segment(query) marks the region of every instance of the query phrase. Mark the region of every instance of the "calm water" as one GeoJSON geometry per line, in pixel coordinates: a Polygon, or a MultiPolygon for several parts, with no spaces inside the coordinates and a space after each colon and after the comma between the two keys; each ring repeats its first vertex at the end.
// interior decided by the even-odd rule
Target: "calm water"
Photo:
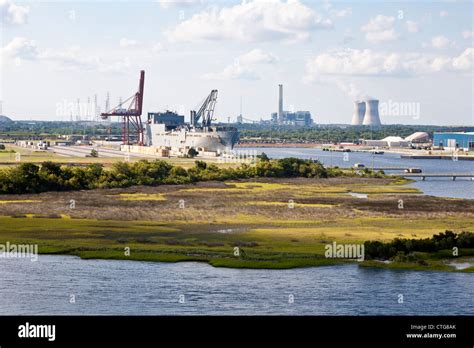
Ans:
{"type": "Polygon", "coordinates": [[[201,263],[163,263],[103,260],[81,260],[73,256],[41,255],[37,263],[26,259],[1,259],[0,264],[0,312],[5,315],[38,314],[66,314],[165,315],[188,314],[254,315],[259,314],[318,315],[461,315],[474,315],[474,278],[473,274],[430,272],[395,271],[360,268],[356,265],[333,266],[286,270],[242,270],[217,268],[201,263]],[[69,304],[70,294],[75,294],[76,304],[69,304]],[[397,303],[399,294],[403,295],[404,304],[397,303]],[[294,303],[289,303],[289,295],[294,295],[294,303]],[[184,303],[179,302],[180,295],[184,295],[184,303]]]}
{"type": "MultiPolygon", "coordinates": [[[[103,260],[82,260],[76,257],[42,255],[36,263],[26,259],[0,259],[0,314],[70,314],[162,315],[193,314],[252,315],[261,314],[316,315],[461,315],[474,315],[474,275],[466,273],[423,272],[364,269],[354,265],[320,267],[286,270],[245,270],[217,268],[201,263],[161,263],[103,260]],[[76,304],[69,303],[71,294],[75,296],[76,304]],[[404,304],[398,303],[399,294],[403,295],[404,304]],[[294,296],[294,303],[289,303],[290,295],[294,296]],[[180,303],[180,295],[184,295],[184,303],[180,303]]],[[[258,148],[273,158],[294,157],[319,159],[323,164],[347,167],[357,163],[378,167],[396,166],[401,167],[419,167],[425,172],[474,172],[474,162],[438,160],[404,160],[395,154],[373,155],[365,153],[349,153],[349,161],[344,161],[344,153],[328,152],[313,149],[275,148],[258,148]]],[[[440,196],[474,198],[474,181],[429,179],[412,184],[427,194],[440,196]]]]}
{"type": "MultiPolygon", "coordinates": [[[[338,152],[329,152],[318,149],[300,148],[242,148],[238,150],[255,150],[259,153],[264,152],[270,157],[274,158],[295,157],[307,159],[317,159],[322,163],[329,166],[350,167],[357,163],[362,163],[369,167],[408,167],[421,168],[424,173],[474,173],[474,161],[460,161],[429,159],[402,159],[399,154],[387,153],[380,155],[374,155],[363,152],[356,152],[346,153],[348,161],[344,161],[344,153],[338,152]]],[[[425,194],[443,197],[464,198],[474,199],[474,181],[469,178],[457,178],[455,182],[450,178],[429,178],[425,181],[419,180],[411,186],[421,189],[425,194]]]]}

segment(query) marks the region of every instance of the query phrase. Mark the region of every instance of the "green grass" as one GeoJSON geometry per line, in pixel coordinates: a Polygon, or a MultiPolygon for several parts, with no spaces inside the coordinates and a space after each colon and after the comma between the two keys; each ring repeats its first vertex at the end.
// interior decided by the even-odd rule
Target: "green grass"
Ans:
{"type": "MultiPolygon", "coordinates": [[[[406,181],[367,179],[299,179],[215,182],[163,187],[133,187],[125,189],[80,191],[73,193],[48,193],[26,195],[20,200],[15,196],[16,204],[2,204],[2,202],[14,202],[13,197],[4,194],[0,199],[0,242],[38,244],[40,253],[66,254],[89,258],[118,259],[168,262],[187,261],[200,261],[219,267],[280,269],[338,264],[345,261],[324,259],[324,246],[329,243],[362,243],[367,240],[387,241],[396,238],[426,238],[446,230],[461,231],[474,231],[474,215],[472,211],[444,212],[447,199],[407,195],[407,206],[413,210],[399,211],[397,207],[397,197],[371,197],[386,194],[415,192],[402,186],[406,181]],[[368,200],[361,200],[347,196],[350,191],[372,193],[368,200]],[[76,209],[68,209],[69,196],[78,201],[76,209]],[[176,208],[180,199],[186,200],[186,210],[176,208]],[[294,199],[296,209],[288,209],[288,199],[294,199]],[[242,251],[242,257],[235,257],[233,253],[236,246],[242,251]],[[372,202],[379,210],[367,209],[366,202],[372,202]],[[123,254],[126,246],[132,251],[130,257],[123,254]]],[[[442,262],[450,257],[440,252],[424,257],[431,262],[428,266],[417,264],[389,264],[392,268],[452,270],[442,262]]],[[[364,266],[385,267],[385,264],[367,262],[364,266]]],[[[466,202],[451,201],[461,208],[466,202]]]]}
{"type": "MultiPolygon", "coordinates": [[[[206,226],[198,223],[137,221],[117,221],[86,219],[56,218],[24,218],[0,217],[0,243],[39,244],[39,253],[75,255],[85,259],[112,259],[169,262],[188,261],[206,262],[217,267],[279,269],[340,264],[348,261],[324,258],[324,246],[333,241],[340,242],[361,243],[369,235],[357,233],[341,226],[350,226],[350,218],[345,222],[340,220],[330,223],[318,221],[300,221],[306,228],[276,227],[284,221],[273,221],[276,226],[272,229],[272,223],[266,222],[266,228],[254,228],[254,222],[241,232],[235,233],[215,233],[216,230],[229,228],[229,223],[215,224],[206,226]],[[234,247],[239,247],[241,254],[239,258],[234,255],[234,247]],[[130,248],[130,256],[125,255],[125,248],[130,248]],[[312,227],[307,226],[312,223],[312,227]]],[[[421,270],[435,270],[452,271],[451,267],[442,264],[446,255],[438,252],[428,266],[407,263],[401,264],[393,263],[388,265],[366,261],[363,266],[421,270]]],[[[379,233],[385,233],[392,237],[396,236],[395,232],[380,231],[394,225],[395,221],[388,219],[368,219],[359,222],[362,231],[370,230],[369,226],[379,233]]],[[[235,226],[242,227],[242,223],[235,226]]]]}

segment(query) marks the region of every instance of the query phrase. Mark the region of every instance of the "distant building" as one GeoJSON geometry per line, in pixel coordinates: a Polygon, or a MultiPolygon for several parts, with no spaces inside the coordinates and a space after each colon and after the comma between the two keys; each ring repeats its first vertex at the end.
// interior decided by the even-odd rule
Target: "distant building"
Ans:
{"type": "Polygon", "coordinates": [[[400,137],[394,136],[389,136],[385,138],[380,140],[364,140],[362,141],[362,145],[366,146],[379,147],[408,147],[410,144],[410,142],[400,137]]]}
{"type": "Polygon", "coordinates": [[[284,125],[305,126],[312,126],[313,122],[310,111],[300,111],[292,112],[283,110],[283,85],[279,84],[278,112],[271,114],[271,122],[274,124],[284,125]]]}
{"type": "Polygon", "coordinates": [[[435,132],[433,138],[433,146],[440,147],[449,150],[463,149],[465,151],[474,151],[474,132],[435,132]]]}
{"type": "Polygon", "coordinates": [[[295,112],[283,111],[281,120],[280,118],[279,120],[277,112],[272,114],[272,122],[277,123],[284,125],[307,126],[313,125],[313,120],[309,111],[297,111],[295,112]]]}
{"type": "Polygon", "coordinates": [[[428,133],[424,132],[416,132],[405,138],[405,140],[406,140],[413,143],[425,143],[429,142],[430,138],[428,133]]]}

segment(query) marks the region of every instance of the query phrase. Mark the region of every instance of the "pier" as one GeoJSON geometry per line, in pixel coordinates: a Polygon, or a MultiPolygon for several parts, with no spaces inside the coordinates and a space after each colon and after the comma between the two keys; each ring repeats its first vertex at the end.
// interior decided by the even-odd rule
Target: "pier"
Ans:
{"type": "Polygon", "coordinates": [[[376,171],[381,171],[379,170],[386,171],[404,171],[411,168],[412,169],[418,169],[420,168],[404,167],[376,167],[372,168],[371,166],[367,166],[362,168],[349,167],[341,168],[339,169],[348,170],[352,169],[357,170],[361,170],[368,169],[376,171]]]}
{"type": "Polygon", "coordinates": [[[474,178],[474,173],[405,173],[401,175],[399,174],[391,174],[389,175],[396,176],[400,176],[414,178],[421,178],[424,182],[426,178],[431,177],[437,178],[452,177],[453,181],[460,177],[469,178],[474,178]]]}

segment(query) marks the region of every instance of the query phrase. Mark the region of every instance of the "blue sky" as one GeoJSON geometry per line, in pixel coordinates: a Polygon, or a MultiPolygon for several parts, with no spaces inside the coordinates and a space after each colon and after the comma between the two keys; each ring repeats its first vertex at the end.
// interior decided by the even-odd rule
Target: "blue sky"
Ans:
{"type": "Polygon", "coordinates": [[[106,92],[111,94],[111,104],[116,105],[120,97],[126,98],[136,92],[139,70],[146,70],[144,111],[176,110],[187,115],[213,88],[220,91],[215,115],[222,121],[233,120],[238,115],[242,96],[244,117],[257,120],[270,117],[277,107],[277,84],[284,83],[285,109],[310,110],[317,123],[350,123],[354,100],[370,96],[387,105],[417,105],[417,113],[400,113],[393,109],[382,115],[382,123],[474,125],[473,100],[473,6],[471,1],[408,1],[391,2],[275,0],[261,1],[211,1],[203,0],[123,2],[74,2],[70,1],[38,2],[0,0],[2,24],[1,41],[1,87],[2,113],[16,119],[69,119],[71,113],[76,114],[77,98],[81,102],[83,113],[88,99],[92,101],[95,93],[103,112],[106,92]]]}

